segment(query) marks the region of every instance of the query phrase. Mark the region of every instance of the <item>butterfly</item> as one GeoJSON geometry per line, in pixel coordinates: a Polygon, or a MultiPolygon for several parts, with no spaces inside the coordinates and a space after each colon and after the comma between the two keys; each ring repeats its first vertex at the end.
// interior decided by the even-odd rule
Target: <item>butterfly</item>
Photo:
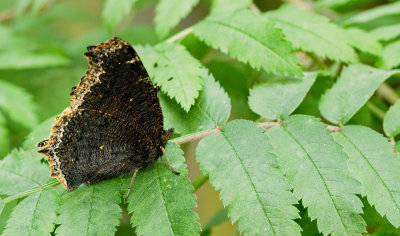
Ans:
{"type": "MultiPolygon", "coordinates": [[[[51,169],[51,177],[57,178],[62,185],[68,190],[73,190],[83,183],[92,184],[127,173],[134,172],[127,195],[128,195],[137,172],[151,165],[163,154],[167,157],[164,148],[172,133],[172,129],[166,131],[163,127],[163,116],[156,88],[153,84],[138,55],[131,45],[119,38],[115,37],[104,43],[94,46],[88,46],[85,55],[89,62],[89,69],[78,85],[73,87],[70,96],[70,105],[57,117],[51,130],[50,137],[38,143],[39,153],[46,155],[51,169]]],[[[168,163],[173,171],[175,172],[167,159],[168,163]]]]}

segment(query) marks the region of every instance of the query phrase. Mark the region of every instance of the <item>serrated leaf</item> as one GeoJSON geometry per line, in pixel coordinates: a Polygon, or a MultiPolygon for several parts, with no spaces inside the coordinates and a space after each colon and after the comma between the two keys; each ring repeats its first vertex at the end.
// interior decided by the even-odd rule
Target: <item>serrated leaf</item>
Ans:
{"type": "Polygon", "coordinates": [[[120,188],[121,189],[121,178],[114,178],[114,179],[102,181],[93,185],[84,185],[73,191],[64,193],[61,197],[61,201],[60,214],[57,219],[57,223],[61,224],[55,231],[56,235],[114,235],[116,228],[120,223],[119,219],[121,216],[121,209],[118,204],[121,202],[120,188]]]}
{"type": "Polygon", "coordinates": [[[37,143],[47,138],[48,138],[49,135],[51,131],[51,129],[55,119],[54,117],[51,117],[34,128],[28,136],[26,137],[22,147],[26,150],[37,150],[37,143]]]}
{"type": "Polygon", "coordinates": [[[368,202],[375,207],[382,216],[386,216],[389,221],[396,227],[400,227],[400,187],[398,183],[400,182],[400,176],[399,172],[400,166],[400,160],[397,155],[393,153],[393,146],[380,134],[366,127],[360,126],[345,126],[338,132],[333,134],[336,141],[342,146],[344,151],[349,156],[348,165],[351,175],[361,183],[363,196],[367,196],[368,202]]]}
{"type": "Polygon", "coordinates": [[[33,128],[38,122],[36,114],[36,105],[34,104],[32,96],[23,89],[10,83],[6,82],[0,80],[0,111],[5,112],[10,119],[27,128],[33,128]]]}
{"type": "Polygon", "coordinates": [[[229,117],[231,109],[230,100],[226,93],[215,80],[212,74],[211,74],[205,69],[203,69],[204,88],[197,100],[189,112],[186,113],[178,104],[161,93],[160,100],[164,116],[165,126],[168,128],[174,128],[175,133],[184,134],[194,133],[214,128],[217,126],[225,123],[229,117]]]}
{"type": "Polygon", "coordinates": [[[390,107],[386,114],[383,122],[383,126],[385,134],[389,137],[393,137],[399,134],[400,132],[400,100],[398,100],[394,105],[390,107]]]}
{"type": "Polygon", "coordinates": [[[302,202],[307,209],[311,220],[317,219],[317,224],[319,231],[326,235],[338,236],[345,235],[359,235],[365,231],[365,223],[360,215],[362,212],[362,203],[356,195],[361,191],[359,183],[350,177],[346,165],[347,156],[341,151],[341,147],[334,141],[326,125],[320,122],[319,119],[303,115],[294,115],[283,121],[281,127],[275,127],[268,130],[267,134],[278,158],[279,163],[288,179],[294,189],[294,193],[302,202]]]}
{"type": "Polygon", "coordinates": [[[212,47],[220,50],[224,53],[226,53],[244,63],[249,63],[252,67],[257,69],[261,68],[268,72],[279,74],[297,75],[301,76],[302,72],[298,65],[299,61],[298,57],[292,53],[292,49],[291,44],[284,39],[284,35],[279,29],[275,28],[272,22],[260,15],[256,15],[248,10],[240,10],[223,14],[211,15],[197,24],[193,28],[193,33],[207,44],[212,47]]]}
{"type": "Polygon", "coordinates": [[[377,64],[379,67],[389,69],[397,67],[400,65],[400,56],[398,52],[400,51],[400,40],[397,40],[385,46],[382,52],[382,55],[377,64]]]}
{"type": "Polygon", "coordinates": [[[389,25],[380,27],[373,30],[369,32],[373,37],[379,40],[383,41],[387,41],[395,38],[399,36],[400,36],[400,24],[395,24],[393,25],[389,25]]]}
{"type": "Polygon", "coordinates": [[[335,124],[344,124],[365,104],[382,82],[397,72],[395,71],[388,71],[376,69],[362,64],[354,64],[345,67],[337,81],[332,88],[328,89],[321,98],[319,106],[320,111],[324,118],[335,124]]]}
{"type": "Polygon", "coordinates": [[[240,9],[247,9],[250,5],[252,2],[252,0],[213,0],[212,3],[211,10],[211,14],[217,14],[229,12],[233,12],[240,9]]]}
{"type": "Polygon", "coordinates": [[[32,188],[41,186],[46,183],[49,179],[50,172],[49,167],[45,164],[41,163],[37,153],[32,151],[14,150],[1,161],[0,162],[0,194],[12,195],[21,192],[28,190],[32,188]]]}
{"type": "Polygon", "coordinates": [[[276,120],[290,115],[300,104],[315,81],[317,74],[315,73],[304,73],[304,77],[273,77],[263,83],[256,85],[250,90],[249,103],[250,108],[256,113],[270,120],[276,120]]]}
{"type": "Polygon", "coordinates": [[[154,165],[138,173],[133,184],[132,191],[128,199],[128,211],[133,214],[131,218],[131,223],[135,227],[137,235],[148,235],[155,236],[160,235],[164,236],[169,235],[197,235],[200,230],[200,225],[197,221],[198,217],[196,213],[191,210],[196,207],[196,198],[193,192],[193,188],[188,178],[186,178],[187,172],[186,166],[184,162],[183,152],[177,144],[169,142],[166,147],[166,152],[175,170],[179,171],[181,175],[175,175],[168,166],[165,157],[161,157],[154,165]]]}
{"type": "Polygon", "coordinates": [[[395,3],[388,4],[384,4],[380,6],[367,10],[363,10],[359,13],[347,19],[344,23],[347,24],[361,23],[371,21],[381,17],[391,15],[398,14],[400,11],[400,2],[393,2],[395,3]]]}
{"type": "Polygon", "coordinates": [[[149,46],[141,47],[136,47],[149,74],[154,83],[159,85],[164,92],[170,97],[176,100],[187,113],[191,107],[195,102],[195,100],[199,95],[199,93],[203,86],[201,65],[199,61],[192,57],[188,51],[183,46],[176,44],[163,43],[153,47],[149,46]]]}
{"type": "Polygon", "coordinates": [[[249,235],[300,235],[300,227],[292,220],[298,217],[297,209],[292,205],[297,202],[290,190],[290,186],[278,166],[275,157],[271,152],[271,148],[263,129],[257,126],[253,122],[241,120],[235,120],[224,126],[221,132],[208,136],[200,141],[196,151],[197,160],[203,173],[209,175],[210,183],[218,190],[225,207],[228,207],[228,214],[233,223],[239,220],[238,227],[239,231],[249,235]]]}
{"type": "Polygon", "coordinates": [[[199,0],[160,0],[156,6],[155,13],[156,11],[155,21],[157,34],[162,38],[168,35],[171,30],[176,26],[177,26],[180,21],[188,15],[194,6],[198,4],[199,0]]]}
{"type": "Polygon", "coordinates": [[[105,3],[103,8],[102,17],[104,22],[106,26],[109,31],[112,31],[117,24],[131,11],[133,4],[138,0],[105,0],[105,3]]]}
{"type": "Polygon", "coordinates": [[[9,136],[9,132],[7,128],[6,120],[2,113],[0,111],[0,159],[5,155],[8,153],[10,146],[9,136]]]}
{"type": "Polygon", "coordinates": [[[366,52],[372,55],[379,56],[382,50],[382,45],[370,34],[360,29],[356,28],[347,28],[349,29],[345,29],[348,39],[348,43],[355,48],[363,52],[366,52]]]}
{"type": "Polygon", "coordinates": [[[59,206],[59,196],[56,190],[52,188],[49,188],[29,196],[20,202],[14,209],[9,219],[5,230],[1,236],[13,236],[40,235],[48,235],[50,236],[54,229],[54,222],[57,216],[56,214],[59,206]]]}
{"type": "Polygon", "coordinates": [[[2,212],[2,210],[3,210],[5,205],[2,199],[0,197],[0,216],[2,212]]]}
{"type": "Polygon", "coordinates": [[[328,18],[321,15],[313,15],[305,12],[292,5],[287,4],[275,11],[269,11],[265,15],[265,17],[276,22],[276,27],[281,28],[286,36],[286,39],[292,43],[295,48],[314,53],[319,56],[329,58],[333,60],[347,62],[356,61],[356,55],[354,51],[347,43],[348,42],[347,37],[343,30],[338,26],[332,23],[330,23],[328,18]]]}

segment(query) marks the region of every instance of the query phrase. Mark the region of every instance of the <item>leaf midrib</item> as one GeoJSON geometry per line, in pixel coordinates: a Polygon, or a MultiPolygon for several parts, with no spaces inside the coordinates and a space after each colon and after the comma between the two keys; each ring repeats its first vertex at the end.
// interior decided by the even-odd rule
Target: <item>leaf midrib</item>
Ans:
{"type": "Polygon", "coordinates": [[[160,193],[162,202],[163,203],[163,207],[165,211],[168,221],[170,232],[171,230],[172,235],[175,235],[175,233],[172,226],[170,217],[169,216],[169,212],[168,212],[164,194],[161,184],[161,178],[159,172],[159,168],[158,166],[154,166],[158,181],[156,181],[157,183],[158,189],[160,193]]]}
{"type": "Polygon", "coordinates": [[[342,132],[340,132],[343,136],[352,146],[355,149],[359,152],[367,164],[376,176],[387,191],[392,201],[395,205],[400,215],[400,207],[395,200],[389,188],[385,183],[379,174],[372,165],[361,150],[342,132]]]}
{"type": "Polygon", "coordinates": [[[88,216],[87,220],[86,231],[85,235],[90,235],[88,234],[89,230],[89,226],[91,225],[90,221],[92,213],[92,208],[94,193],[95,185],[92,185],[91,188],[90,199],[88,211],[88,216]]]}
{"type": "Polygon", "coordinates": [[[32,228],[34,216],[36,215],[37,208],[39,200],[43,191],[40,191],[39,193],[39,197],[38,195],[37,200],[35,204],[31,219],[30,220],[30,229],[28,235],[30,236],[32,232],[33,226],[32,228]]]}
{"type": "Polygon", "coordinates": [[[239,32],[256,42],[261,45],[269,51],[273,55],[281,61],[283,62],[290,67],[293,67],[297,72],[297,70],[296,66],[291,63],[284,58],[282,57],[266,45],[261,41],[256,38],[252,35],[248,33],[237,27],[224,23],[224,22],[207,19],[207,20],[204,21],[207,22],[212,23],[223,26],[236,32],[239,32]]]}
{"type": "Polygon", "coordinates": [[[325,180],[317,167],[315,163],[310,156],[302,144],[296,139],[292,133],[283,126],[281,126],[282,128],[293,140],[303,151],[306,155],[309,160],[316,171],[325,188],[334,207],[337,213],[337,217],[339,218],[342,225],[346,232],[349,233],[343,222],[338,209],[331,193],[325,181],[325,180]]]}
{"type": "Polygon", "coordinates": [[[262,202],[254,184],[250,176],[241,159],[237,151],[229,140],[227,136],[225,135],[223,131],[221,133],[222,137],[223,136],[227,143],[231,148],[234,154],[237,158],[244,172],[250,183],[251,187],[253,190],[256,196],[256,198],[263,211],[264,215],[268,222],[269,226],[272,231],[273,235],[277,235],[270,219],[268,216],[268,214],[262,202]]]}

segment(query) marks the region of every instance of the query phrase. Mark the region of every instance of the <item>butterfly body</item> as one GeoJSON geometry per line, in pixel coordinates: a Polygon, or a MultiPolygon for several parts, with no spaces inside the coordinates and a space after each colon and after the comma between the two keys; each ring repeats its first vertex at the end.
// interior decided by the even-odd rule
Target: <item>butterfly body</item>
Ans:
{"type": "Polygon", "coordinates": [[[157,90],[153,85],[136,52],[129,44],[118,38],[114,38],[105,43],[95,46],[90,46],[85,54],[89,61],[90,67],[78,86],[74,87],[71,93],[71,105],[65,109],[61,115],[57,117],[49,138],[39,143],[39,152],[46,155],[51,168],[51,176],[56,178],[69,190],[75,189],[82,183],[91,184],[130,172],[135,169],[144,169],[156,161],[162,154],[161,147],[164,147],[173,130],[165,131],[163,127],[163,117],[157,94],[157,90]]]}

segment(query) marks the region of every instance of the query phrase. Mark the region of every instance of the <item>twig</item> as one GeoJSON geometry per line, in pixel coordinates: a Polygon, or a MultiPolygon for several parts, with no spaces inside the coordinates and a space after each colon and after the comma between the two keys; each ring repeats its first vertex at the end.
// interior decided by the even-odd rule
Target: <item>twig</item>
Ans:
{"type": "Polygon", "coordinates": [[[342,127],[341,126],[337,126],[327,125],[327,129],[333,132],[340,132],[342,127]]]}
{"type": "Polygon", "coordinates": [[[176,144],[181,144],[189,142],[198,140],[203,138],[209,135],[220,132],[222,128],[218,126],[219,127],[213,128],[215,129],[199,132],[182,136],[171,140],[173,142],[178,143],[176,144]]]}
{"type": "Polygon", "coordinates": [[[367,105],[370,111],[376,116],[380,119],[383,120],[385,116],[386,113],[383,111],[378,107],[371,102],[368,102],[367,105]]]}
{"type": "Polygon", "coordinates": [[[165,40],[168,43],[172,43],[178,40],[183,38],[187,35],[191,33],[193,31],[193,27],[189,27],[181,31],[176,34],[165,40]]]}
{"type": "Polygon", "coordinates": [[[256,124],[258,125],[258,126],[263,128],[265,129],[269,129],[276,126],[281,126],[282,122],[281,124],[281,121],[277,121],[279,122],[265,122],[256,124]]]}
{"type": "Polygon", "coordinates": [[[392,87],[391,87],[386,83],[382,83],[379,88],[378,88],[376,92],[378,96],[382,97],[385,100],[389,103],[392,104],[396,103],[399,98],[399,97],[395,91],[394,91],[392,87]]]}
{"type": "Polygon", "coordinates": [[[320,68],[324,70],[327,70],[329,67],[322,61],[313,53],[308,53],[309,55],[320,68]]]}

